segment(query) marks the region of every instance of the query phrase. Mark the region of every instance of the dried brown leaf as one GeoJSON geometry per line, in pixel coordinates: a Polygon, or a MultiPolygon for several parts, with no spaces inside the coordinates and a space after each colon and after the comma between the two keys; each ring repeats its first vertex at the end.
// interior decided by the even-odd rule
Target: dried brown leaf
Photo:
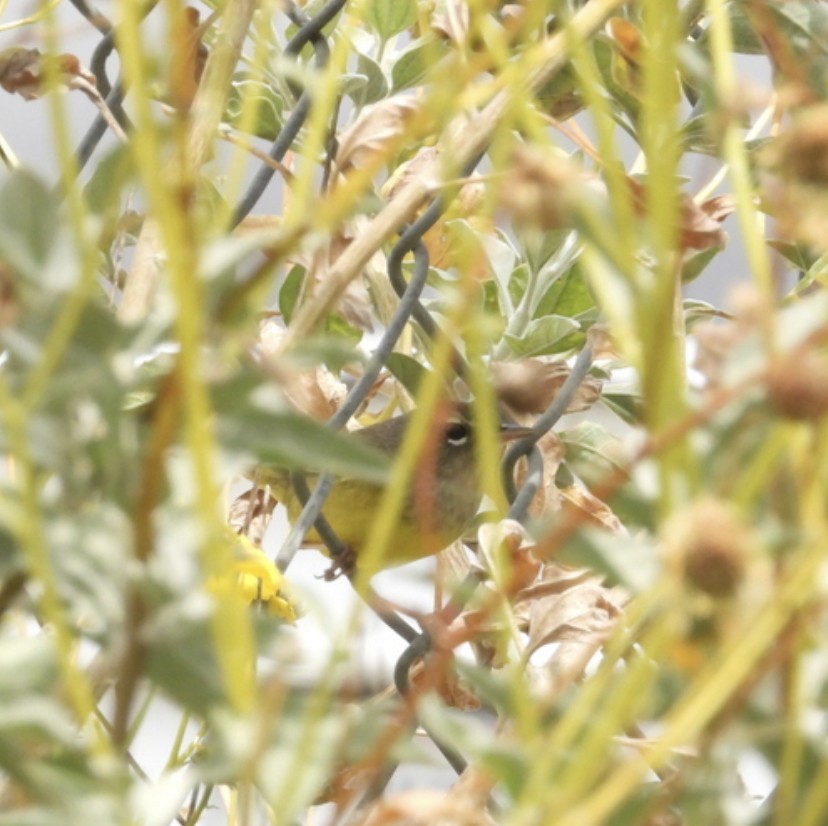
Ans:
{"type": "MultiPolygon", "coordinates": [[[[378,772],[382,771],[382,766],[387,749],[391,747],[398,737],[406,732],[407,726],[401,715],[395,715],[383,722],[381,743],[363,759],[358,761],[339,765],[324,789],[316,799],[315,804],[333,803],[342,808],[346,808],[354,800],[363,793],[368,786],[377,779],[378,772]]],[[[366,713],[371,713],[372,700],[366,713]]],[[[373,699],[378,700],[381,696],[373,699]]]]}
{"type": "Polygon", "coordinates": [[[363,826],[442,826],[493,826],[494,821],[482,805],[474,805],[464,797],[457,797],[448,793],[426,790],[416,790],[402,793],[382,800],[373,806],[363,822],[363,826]]]}
{"type": "Polygon", "coordinates": [[[724,247],[727,241],[727,235],[722,228],[721,222],[735,210],[735,202],[731,196],[720,196],[698,206],[688,194],[682,192],[679,220],[679,243],[682,250],[703,250],[724,247]]]}
{"type": "Polygon", "coordinates": [[[0,328],[12,325],[16,322],[20,314],[20,306],[17,299],[17,291],[12,271],[5,262],[0,261],[0,328]]]}
{"type": "MultiPolygon", "coordinates": [[[[683,192],[679,194],[680,202],[678,221],[679,236],[677,243],[682,253],[689,250],[698,251],[724,247],[727,241],[727,235],[720,224],[735,210],[735,202],[731,196],[725,195],[711,199],[703,205],[698,205],[687,193],[683,192]]],[[[632,178],[627,179],[637,211],[643,217],[646,213],[644,185],[632,178]]]]}
{"type": "Polygon", "coordinates": [[[589,523],[608,530],[617,534],[626,534],[626,529],[618,518],[606,504],[595,496],[587,489],[579,485],[573,485],[562,489],[560,493],[563,500],[564,509],[575,509],[581,515],[583,523],[589,523]]]}
{"type": "Polygon", "coordinates": [[[607,29],[613,39],[618,50],[629,63],[636,66],[640,64],[643,45],[643,39],[638,29],[630,22],[624,18],[614,17],[607,20],[607,29]]]}
{"type": "Polygon", "coordinates": [[[278,379],[283,391],[295,408],[319,420],[327,420],[341,405],[347,393],[347,387],[322,364],[311,371],[300,371],[287,367],[283,359],[277,356],[284,331],[275,321],[269,319],[262,323],[260,331],[260,345],[264,366],[278,379]]]}
{"type": "MultiPolygon", "coordinates": [[[[516,415],[541,414],[553,402],[571,371],[564,361],[557,359],[531,358],[522,360],[493,362],[491,368],[495,391],[500,401],[516,415]]],[[[579,412],[590,408],[600,397],[602,381],[588,375],[581,384],[566,409],[567,413],[579,412]]]]}
{"type": "Polygon", "coordinates": [[[470,687],[451,670],[442,670],[436,678],[432,670],[427,669],[421,661],[410,670],[410,683],[415,692],[428,690],[435,691],[441,699],[447,706],[466,711],[478,710],[481,706],[481,702],[470,687]]]}
{"type": "Polygon", "coordinates": [[[598,175],[586,171],[565,155],[527,145],[520,145],[513,155],[511,167],[507,171],[507,178],[500,190],[500,203],[507,210],[518,225],[532,226],[547,230],[573,227],[576,214],[583,199],[590,194],[606,198],[606,186],[598,175]]]}
{"type": "MultiPolygon", "coordinates": [[[[485,198],[485,187],[477,174],[469,178],[438,221],[426,231],[422,239],[428,251],[431,265],[443,269],[461,264],[463,260],[449,222],[459,219],[467,219],[471,225],[483,231],[489,230],[489,222],[478,218],[477,213],[485,198]]],[[[381,193],[389,203],[415,179],[428,184],[435,189],[439,186],[439,147],[426,146],[419,149],[413,157],[399,166],[382,188],[381,193]]]]}
{"type": "Polygon", "coordinates": [[[255,545],[260,546],[278,501],[260,488],[252,488],[236,498],[230,507],[227,518],[228,524],[234,532],[247,536],[255,545]]]}
{"type": "Polygon", "coordinates": [[[435,174],[437,160],[440,154],[440,148],[436,146],[423,146],[412,157],[398,166],[383,185],[380,190],[380,194],[389,202],[393,200],[397,194],[408,186],[411,180],[416,178],[421,180],[429,175],[432,177],[431,185],[435,188],[439,185],[439,181],[435,174]]]}
{"type": "MultiPolygon", "coordinates": [[[[46,59],[38,49],[16,46],[0,51],[0,86],[8,92],[20,94],[25,100],[34,100],[48,92],[48,72],[44,64],[46,59]]],[[[54,67],[57,74],[57,80],[63,89],[82,88],[85,92],[89,86],[95,88],[96,83],[94,75],[82,65],[77,57],[71,54],[62,54],[54,57],[54,67]]]]}
{"type": "MultiPolygon", "coordinates": [[[[304,266],[307,271],[312,294],[318,289],[326,273],[330,272],[336,261],[353,243],[358,231],[356,227],[344,222],[322,245],[312,250],[300,250],[292,254],[288,259],[289,263],[304,266]]],[[[343,292],[336,309],[343,318],[351,324],[363,330],[373,329],[374,319],[373,305],[364,277],[352,279],[343,292]]]]}
{"type": "Polygon", "coordinates": [[[393,148],[400,137],[420,111],[421,105],[419,101],[410,96],[397,95],[386,99],[365,108],[350,127],[339,136],[338,150],[335,159],[336,167],[340,173],[349,168],[366,166],[373,157],[379,153],[386,153],[393,148]]]}
{"type": "MultiPolygon", "coordinates": [[[[540,451],[543,464],[543,479],[540,487],[529,505],[529,514],[537,519],[554,514],[559,510],[561,501],[559,489],[555,483],[555,477],[559,466],[563,460],[565,451],[562,440],[555,432],[549,431],[536,443],[536,448],[540,451]]],[[[526,479],[527,465],[525,460],[521,460],[516,469],[516,483],[519,487],[523,485],[526,479]]]]}
{"type": "Polygon", "coordinates": [[[587,333],[587,341],[592,351],[594,360],[606,359],[617,360],[621,359],[621,355],[617,349],[607,326],[600,323],[596,323],[591,326],[587,333]]]}
{"type": "MultiPolygon", "coordinates": [[[[343,291],[336,308],[340,315],[351,324],[363,330],[371,330],[374,325],[374,319],[370,295],[364,281],[360,278],[353,278],[343,291]]],[[[334,262],[353,242],[353,238],[340,233],[335,236],[328,247],[320,251],[314,256],[309,273],[314,287],[318,284],[322,273],[329,272],[334,262]]]]}
{"type": "Polygon", "coordinates": [[[602,583],[602,578],[588,570],[570,568],[553,563],[546,563],[538,580],[520,594],[515,606],[516,616],[525,622],[528,631],[527,656],[552,643],[558,644],[543,665],[530,664],[527,669],[527,678],[539,696],[550,699],[558,694],[561,689],[580,677],[589,660],[609,637],[622,614],[621,609],[627,595],[619,589],[608,589],[602,583]]]}
{"type": "Polygon", "coordinates": [[[210,52],[201,39],[202,34],[199,11],[193,7],[185,7],[180,15],[174,15],[172,20],[176,28],[175,35],[170,41],[176,45],[171,56],[169,90],[169,95],[173,106],[182,110],[189,109],[194,97],[210,52]]]}
{"type": "Polygon", "coordinates": [[[534,543],[523,526],[515,520],[505,519],[499,522],[485,523],[478,530],[479,549],[483,558],[489,561],[494,571],[507,571],[510,581],[500,584],[508,591],[516,591],[524,588],[534,581],[540,568],[540,562],[531,554],[534,543]]]}
{"type": "Polygon", "coordinates": [[[445,0],[440,11],[435,12],[432,16],[431,26],[433,31],[458,46],[462,46],[467,40],[470,21],[470,14],[468,4],[462,0],[445,0]]]}
{"type": "Polygon", "coordinates": [[[529,663],[526,668],[525,677],[533,696],[545,705],[552,706],[566,689],[581,679],[587,666],[603,643],[597,636],[587,641],[569,640],[558,643],[553,655],[541,664],[529,663]]]}

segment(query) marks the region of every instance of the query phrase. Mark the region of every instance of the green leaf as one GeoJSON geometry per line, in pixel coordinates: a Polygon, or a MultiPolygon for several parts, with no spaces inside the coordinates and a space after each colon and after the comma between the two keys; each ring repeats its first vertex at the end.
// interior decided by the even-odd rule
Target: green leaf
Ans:
{"type": "Polygon", "coordinates": [[[14,270],[34,281],[39,281],[53,252],[60,224],[56,197],[41,180],[25,169],[13,170],[0,189],[0,255],[14,270]]]}
{"type": "Polygon", "coordinates": [[[283,124],[284,99],[271,85],[242,73],[236,76],[231,85],[227,99],[225,113],[227,122],[238,129],[246,97],[252,98],[257,102],[256,116],[253,122],[252,133],[258,137],[272,142],[281,131],[283,124]]]}
{"type": "Polygon", "coordinates": [[[239,401],[237,390],[227,386],[217,397],[216,408],[221,411],[217,423],[217,432],[222,445],[226,448],[250,456],[252,463],[289,469],[293,468],[319,472],[326,471],[338,475],[380,483],[387,480],[389,465],[388,457],[353,437],[324,427],[321,423],[293,412],[265,410],[239,401]]]}
{"type": "Polygon", "coordinates": [[[358,90],[351,94],[352,99],[359,107],[376,102],[386,97],[388,93],[388,83],[382,69],[378,63],[368,56],[361,53],[357,57],[357,71],[367,78],[367,82],[358,90]]]}
{"type": "MultiPolygon", "coordinates": [[[[512,272],[508,282],[508,294],[511,301],[512,307],[516,307],[524,294],[528,283],[530,268],[528,264],[524,262],[516,266],[512,272]]],[[[509,311],[509,307],[503,307],[504,314],[509,311]]]]}
{"type": "Polygon", "coordinates": [[[155,609],[152,625],[147,633],[149,654],[146,666],[146,675],[170,697],[187,709],[203,716],[227,700],[220,670],[216,659],[215,638],[209,618],[209,604],[200,601],[196,606],[192,597],[155,609]]]}
{"type": "MultiPolygon", "coordinates": [[[[86,635],[100,641],[119,627],[123,619],[123,590],[126,585],[126,574],[131,557],[129,549],[113,541],[113,537],[129,535],[131,526],[128,517],[111,502],[104,502],[93,508],[80,506],[70,513],[60,512],[50,515],[45,532],[61,598],[70,617],[82,618],[86,635]]],[[[63,484],[83,486],[71,478],[63,484]]],[[[94,482],[89,487],[98,487],[94,482]]]]}
{"type": "Polygon", "coordinates": [[[335,769],[343,759],[350,737],[351,714],[349,708],[329,700],[321,711],[317,697],[286,691],[279,699],[278,718],[263,726],[262,719],[239,717],[224,710],[211,716],[210,725],[211,738],[197,765],[201,781],[208,783],[226,783],[244,779],[253,780],[265,799],[280,801],[280,822],[291,823],[304,819],[297,816],[319,796],[335,769]]]}
{"type": "Polygon", "coordinates": [[[418,389],[422,380],[429,372],[422,364],[411,357],[402,353],[392,352],[386,360],[386,367],[412,396],[416,397],[418,389]]]}
{"type": "Polygon", "coordinates": [[[615,47],[606,35],[600,34],[593,39],[593,46],[596,63],[609,93],[614,107],[624,113],[633,124],[637,123],[641,106],[640,101],[615,79],[613,68],[613,62],[615,47]]]}
{"type": "Polygon", "coordinates": [[[720,310],[710,303],[693,299],[685,299],[682,303],[686,329],[690,330],[695,323],[713,318],[729,318],[728,314],[720,310]]]}
{"type": "Polygon", "coordinates": [[[590,483],[600,480],[608,474],[619,469],[618,457],[620,452],[618,436],[614,434],[601,425],[593,422],[582,422],[574,427],[560,432],[560,437],[565,449],[565,459],[568,466],[575,474],[590,483]]]}
{"type": "MultiPolygon", "coordinates": [[[[725,5],[731,29],[734,53],[757,55],[765,53],[765,47],[747,16],[741,3],[730,2],[725,5]]],[[[710,27],[707,27],[698,40],[698,45],[706,51],[710,50],[712,34],[710,27]]]]}
{"type": "Polygon", "coordinates": [[[132,176],[134,171],[133,154],[128,145],[120,144],[99,160],[90,179],[84,187],[84,191],[89,207],[93,212],[102,213],[112,210],[119,210],[123,189],[132,176]]]}
{"type": "Polygon", "coordinates": [[[596,305],[592,295],[589,289],[581,265],[577,261],[572,267],[553,281],[538,303],[533,314],[537,317],[555,315],[573,318],[594,309],[596,305]]]}
{"type": "Polygon", "coordinates": [[[723,248],[718,246],[703,250],[695,253],[686,257],[682,263],[681,272],[681,281],[685,284],[690,283],[704,273],[712,260],[721,252],[723,248]]]}
{"type": "Polygon", "coordinates": [[[815,262],[819,260],[819,256],[815,254],[812,250],[800,244],[793,243],[782,239],[776,239],[767,241],[768,245],[781,255],[797,269],[803,272],[808,272],[815,262]]]}
{"type": "Polygon", "coordinates": [[[392,77],[392,91],[395,93],[422,83],[425,79],[429,71],[449,49],[447,45],[430,37],[427,41],[417,40],[403,52],[394,65],[391,73],[392,77]]]}
{"type": "Polygon", "coordinates": [[[361,341],[363,333],[352,325],[337,313],[330,313],[326,319],[325,324],[325,333],[332,338],[341,340],[355,346],[361,341]]]}
{"type": "Polygon", "coordinates": [[[344,73],[339,76],[338,80],[340,87],[340,94],[344,96],[348,96],[352,98],[367,85],[368,79],[367,75],[357,72],[344,73]]]}
{"type": "Polygon", "coordinates": [[[306,272],[305,268],[297,264],[286,275],[280,289],[278,298],[280,311],[286,324],[289,324],[292,318],[295,307],[301,292],[306,272]]]}
{"type": "Polygon", "coordinates": [[[562,343],[569,337],[580,330],[580,324],[572,319],[556,315],[550,315],[531,321],[527,326],[526,330],[522,336],[505,335],[504,338],[510,349],[513,356],[520,357],[525,357],[562,352],[562,343]]]}
{"type": "Polygon", "coordinates": [[[320,364],[326,364],[333,372],[337,372],[348,365],[365,362],[365,356],[359,351],[355,349],[353,340],[343,336],[323,334],[311,337],[297,345],[295,349],[290,352],[289,356],[291,363],[299,369],[306,369],[315,367],[320,364]]]}
{"type": "Polygon", "coordinates": [[[14,697],[42,691],[52,686],[57,678],[56,652],[54,638],[41,636],[24,638],[4,637],[0,642],[0,697],[4,705],[14,697]]]}
{"type": "Polygon", "coordinates": [[[684,151],[716,156],[720,149],[720,142],[711,131],[710,117],[706,111],[701,114],[691,116],[681,127],[681,134],[684,151]]]}
{"type": "Polygon", "coordinates": [[[410,27],[416,22],[418,10],[416,0],[370,0],[367,4],[365,20],[384,40],[388,39],[410,27]]]}
{"type": "Polygon", "coordinates": [[[541,231],[530,227],[516,231],[520,247],[524,252],[527,264],[531,272],[539,273],[544,266],[561,246],[563,240],[572,231],[566,230],[541,231]]]}
{"type": "Polygon", "coordinates": [[[641,424],[641,393],[635,388],[623,389],[613,385],[607,386],[602,390],[601,401],[624,422],[633,425],[641,424]]]}

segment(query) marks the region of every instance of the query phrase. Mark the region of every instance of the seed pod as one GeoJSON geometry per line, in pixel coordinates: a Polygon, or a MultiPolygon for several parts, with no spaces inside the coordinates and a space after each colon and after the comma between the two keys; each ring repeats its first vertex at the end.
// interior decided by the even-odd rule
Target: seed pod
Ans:
{"type": "Polygon", "coordinates": [[[810,420],[819,418],[828,412],[828,359],[822,354],[810,349],[793,353],[777,359],[770,367],[767,378],[768,393],[771,404],[780,415],[795,420],[810,420]]]}
{"type": "Polygon", "coordinates": [[[733,596],[745,578],[751,542],[750,532],[739,516],[726,503],[713,499],[703,499],[678,515],[669,528],[668,546],[678,564],[685,580],[696,589],[716,599],[733,596]]]}

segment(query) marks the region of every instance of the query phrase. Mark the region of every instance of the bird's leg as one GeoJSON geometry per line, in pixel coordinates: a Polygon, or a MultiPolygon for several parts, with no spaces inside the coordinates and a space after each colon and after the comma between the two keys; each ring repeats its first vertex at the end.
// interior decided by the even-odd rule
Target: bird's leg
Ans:
{"type": "Polygon", "coordinates": [[[330,565],[319,578],[329,582],[337,579],[343,575],[351,577],[355,571],[356,567],[356,554],[351,546],[344,546],[339,553],[332,557],[330,565]]]}

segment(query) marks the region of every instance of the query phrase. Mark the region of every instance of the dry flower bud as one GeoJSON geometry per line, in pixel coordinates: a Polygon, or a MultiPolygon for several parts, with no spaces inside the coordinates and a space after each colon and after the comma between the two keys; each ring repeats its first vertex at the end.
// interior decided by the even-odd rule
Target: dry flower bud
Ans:
{"type": "Polygon", "coordinates": [[[769,369],[767,379],[768,394],[772,405],[781,416],[797,420],[810,420],[819,418],[828,413],[828,356],[810,349],[805,351],[795,352],[776,359],[769,369]]]}
{"type": "Polygon", "coordinates": [[[828,104],[822,104],[801,110],[788,128],[769,149],[769,155],[784,176],[800,180],[808,184],[823,185],[828,184],[828,104]]]}
{"type": "Polygon", "coordinates": [[[588,173],[564,155],[530,146],[520,146],[515,153],[507,180],[501,190],[501,203],[512,215],[516,224],[537,227],[547,230],[573,226],[575,214],[581,201],[590,191],[606,197],[606,187],[597,175],[588,173]]]}
{"type": "Polygon", "coordinates": [[[714,598],[724,598],[733,595],[738,589],[745,577],[751,542],[750,532],[739,516],[723,502],[715,499],[704,499],[697,502],[681,513],[670,523],[668,545],[679,565],[686,581],[700,591],[714,598]]]}

